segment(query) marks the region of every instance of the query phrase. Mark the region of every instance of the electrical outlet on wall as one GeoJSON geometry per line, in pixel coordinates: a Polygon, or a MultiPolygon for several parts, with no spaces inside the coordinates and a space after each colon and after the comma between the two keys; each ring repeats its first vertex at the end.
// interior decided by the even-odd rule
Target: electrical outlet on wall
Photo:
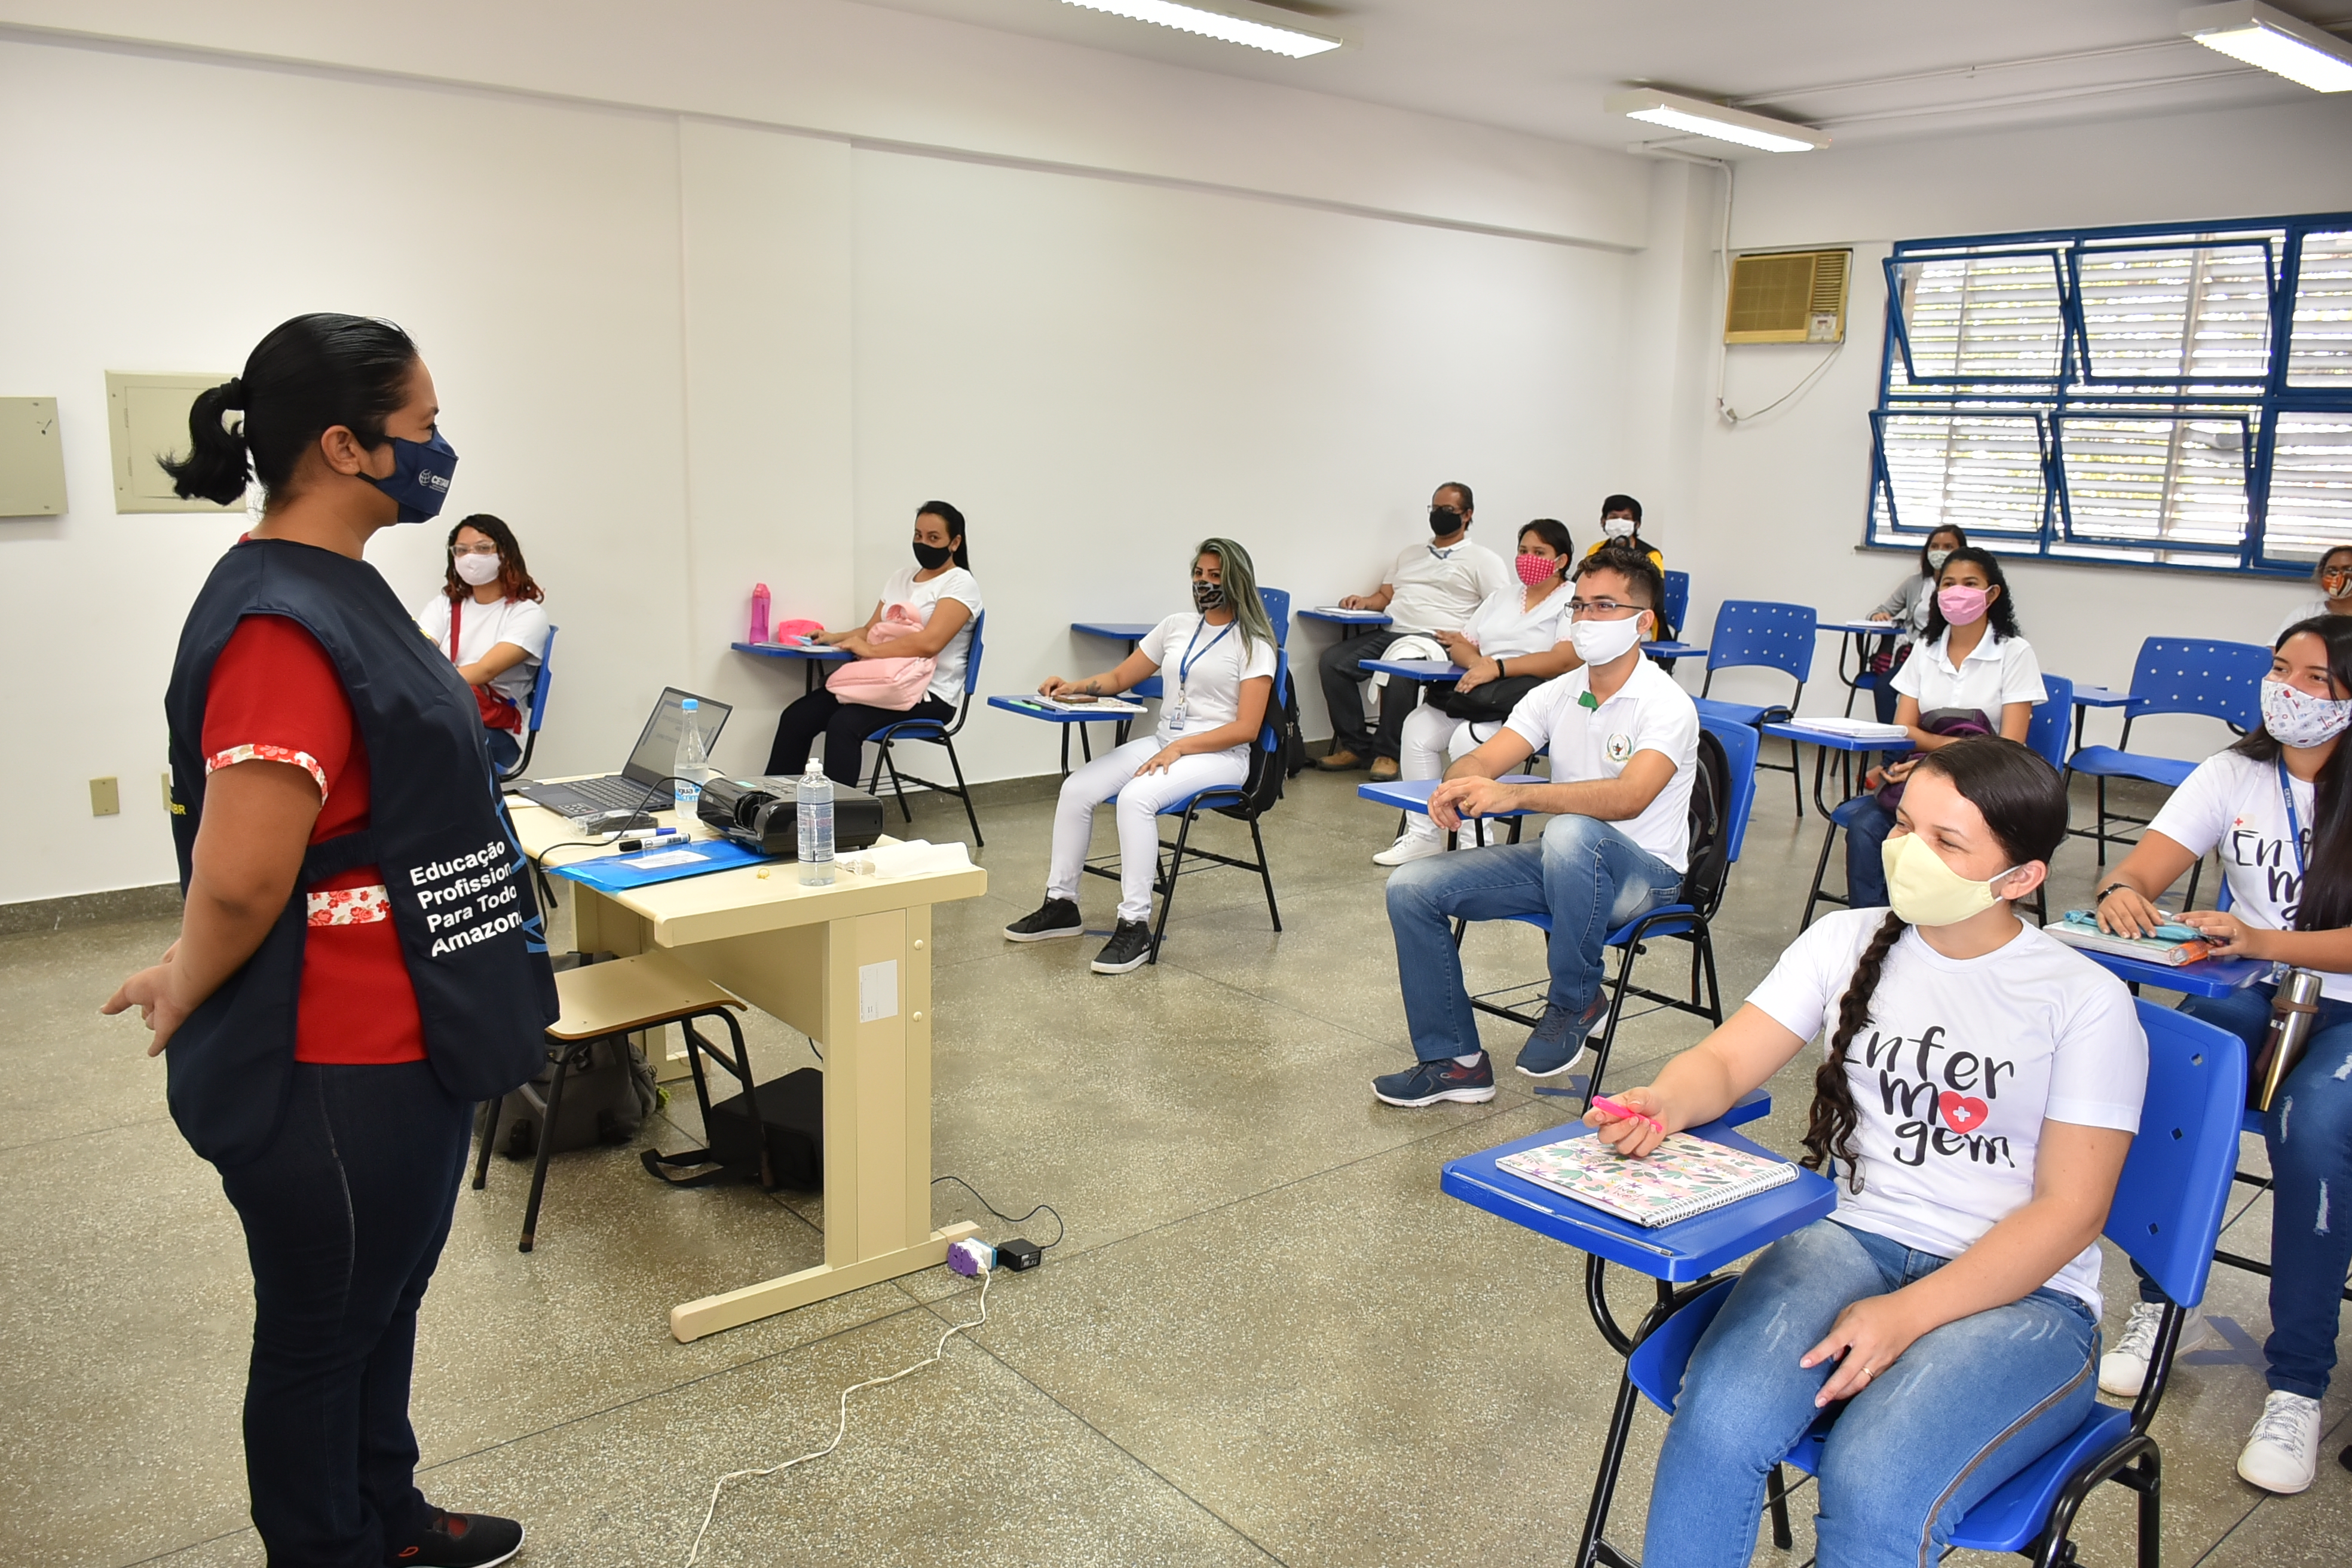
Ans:
{"type": "Polygon", "coordinates": [[[118,815],[120,811],[119,779],[110,776],[90,780],[89,784],[92,816],[97,816],[118,815]]]}

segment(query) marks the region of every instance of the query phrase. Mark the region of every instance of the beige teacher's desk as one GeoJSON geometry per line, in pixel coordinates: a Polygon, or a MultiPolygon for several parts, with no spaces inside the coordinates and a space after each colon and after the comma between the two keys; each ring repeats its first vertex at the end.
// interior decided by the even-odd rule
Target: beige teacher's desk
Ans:
{"type": "MultiPolygon", "coordinates": [[[[669,1321],[681,1342],[940,1263],[950,1243],[977,1230],[970,1224],[931,1226],[931,905],[983,895],[987,873],[977,867],[887,879],[841,871],[831,887],[803,888],[794,862],[781,861],[659,884],[615,897],[569,880],[579,950],[625,956],[658,948],[814,1040],[824,1048],[824,1263],[813,1268],[676,1306],[669,1321]]],[[[536,862],[551,844],[577,837],[568,819],[516,797],[509,802],[521,847],[536,862]]],[[[574,847],[554,857],[559,865],[598,851],[574,847]]]]}

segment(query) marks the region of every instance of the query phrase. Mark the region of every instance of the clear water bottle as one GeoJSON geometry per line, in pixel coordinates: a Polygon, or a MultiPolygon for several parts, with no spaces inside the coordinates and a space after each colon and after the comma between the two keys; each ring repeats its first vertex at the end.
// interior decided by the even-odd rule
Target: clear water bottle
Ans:
{"type": "Polygon", "coordinates": [[[835,880],[835,835],[833,784],[813,756],[797,785],[797,808],[799,880],[803,886],[830,886],[835,880]]]}
{"type": "Polygon", "coordinates": [[[703,784],[717,773],[710,764],[697,700],[688,697],[682,701],[681,726],[673,769],[674,804],[680,831],[691,836],[698,821],[698,808],[703,784]]]}

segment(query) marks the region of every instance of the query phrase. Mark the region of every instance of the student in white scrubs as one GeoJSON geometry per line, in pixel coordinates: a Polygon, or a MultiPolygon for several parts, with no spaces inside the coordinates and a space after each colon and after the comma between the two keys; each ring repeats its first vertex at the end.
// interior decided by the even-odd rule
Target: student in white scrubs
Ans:
{"type": "Polygon", "coordinates": [[[1171,616],[1158,624],[1116,669],[1076,680],[1050,677],[1039,687],[1040,695],[1061,699],[1115,696],[1165,668],[1161,720],[1154,734],[1131,741],[1069,774],[1060,789],[1045,900],[1037,910],[1003,929],[1008,941],[1034,942],[1084,934],[1077,896],[1097,805],[1115,800],[1121,860],[1120,896],[1113,935],[1090,965],[1096,973],[1126,973],[1148,962],[1152,946],[1148,919],[1159,865],[1159,809],[1206,787],[1240,785],[1246,778],[1249,751],[1265,722],[1277,662],[1277,647],[1246,550],[1230,540],[1211,538],[1199,545],[1191,574],[1194,611],[1171,616]]]}
{"type": "Polygon", "coordinates": [[[2316,616],[2352,615],[2352,545],[2330,547],[2320,558],[2313,574],[2321,595],[2297,606],[2282,620],[2273,635],[2273,646],[2294,625],[2316,616]]]}
{"type": "MultiPolygon", "coordinates": [[[[2312,1485],[2339,1328],[2340,1294],[2352,1263],[2352,767],[2347,766],[2344,735],[2352,725],[2352,617],[2328,616],[2296,624],[2280,640],[2262,695],[2263,726],[2200,765],[2169,797],[2131,853],[2102,885],[2095,898],[2102,928],[2125,935],[2145,935],[2161,917],[2152,902],[2208,852],[2218,852],[2231,897],[2231,910],[2182,914],[2228,957],[2266,960],[2318,973],[2322,991],[2305,1055],[2282,1083],[2263,1126],[2273,1178],[2269,1338],[2264,1346],[2267,1400],[2237,1463],[2241,1478],[2273,1493],[2299,1493],[2312,1485]]],[[[2140,1305],[2100,1368],[2100,1385],[2111,1394],[2136,1396],[2144,1382],[2160,1313],[2159,1292],[2143,1279],[2140,1305]]],[[[2187,997],[2179,1006],[2244,1040],[2251,1059],[2267,1039],[2277,973],[2220,998],[2187,997]]],[[[2200,1311],[2184,1321],[2177,1349],[2191,1352],[2213,1335],[2200,1311]]]]}
{"type": "MultiPolygon", "coordinates": [[[[1525,695],[1533,686],[1579,667],[1568,628],[1572,591],[1567,575],[1575,564],[1570,531],[1556,520],[1540,519],[1522,527],[1514,563],[1518,583],[1489,596],[1458,631],[1442,630],[1434,634],[1465,673],[1452,692],[1465,697],[1483,688],[1525,695]]],[[[1429,696],[1405,720],[1401,739],[1401,775],[1404,780],[1438,779],[1448,764],[1495,736],[1509,715],[1507,710],[1482,719],[1457,717],[1446,693],[1429,696]]],[[[1432,818],[1414,812],[1395,844],[1371,858],[1377,865],[1394,867],[1443,851],[1443,837],[1432,818]]]]}
{"type": "Polygon", "coordinates": [[[550,632],[541,589],[530,576],[515,536],[504,521],[485,512],[463,519],[449,534],[445,587],[415,613],[419,626],[475,689],[492,762],[503,773],[520,757],[520,737],[550,632]]]}

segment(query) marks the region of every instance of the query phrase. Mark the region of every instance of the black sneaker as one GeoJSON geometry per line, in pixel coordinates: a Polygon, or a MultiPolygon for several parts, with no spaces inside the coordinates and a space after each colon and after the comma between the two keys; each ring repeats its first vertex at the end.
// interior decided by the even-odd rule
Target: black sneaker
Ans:
{"type": "Polygon", "coordinates": [[[1413,1109],[1448,1100],[1474,1103],[1491,1101],[1496,1094],[1491,1058],[1482,1050],[1475,1064],[1466,1068],[1449,1058],[1418,1062],[1409,1070],[1374,1079],[1372,1085],[1377,1098],[1387,1104],[1413,1109]]]}
{"type": "Polygon", "coordinates": [[[1084,935],[1084,923],[1077,905],[1071,900],[1048,898],[1035,912],[1003,928],[1005,939],[1015,942],[1037,942],[1084,935]]]}
{"type": "Polygon", "coordinates": [[[1110,939],[1091,963],[1094,973],[1108,974],[1126,973],[1144,964],[1150,956],[1152,945],[1150,931],[1146,922],[1122,921],[1118,922],[1110,939]]]}
{"type": "Polygon", "coordinates": [[[1545,1013],[1518,1053],[1516,1070],[1530,1078],[1544,1079],[1565,1073],[1582,1060],[1591,1029],[1606,1016],[1609,1002],[1609,987],[1602,984],[1586,1007],[1573,1012],[1548,1000],[1545,1013]]]}
{"type": "Polygon", "coordinates": [[[491,1568],[514,1557],[523,1543],[525,1531],[521,1523],[498,1516],[454,1514],[436,1510],[425,1530],[409,1545],[387,1552],[386,1568],[491,1568]]]}

